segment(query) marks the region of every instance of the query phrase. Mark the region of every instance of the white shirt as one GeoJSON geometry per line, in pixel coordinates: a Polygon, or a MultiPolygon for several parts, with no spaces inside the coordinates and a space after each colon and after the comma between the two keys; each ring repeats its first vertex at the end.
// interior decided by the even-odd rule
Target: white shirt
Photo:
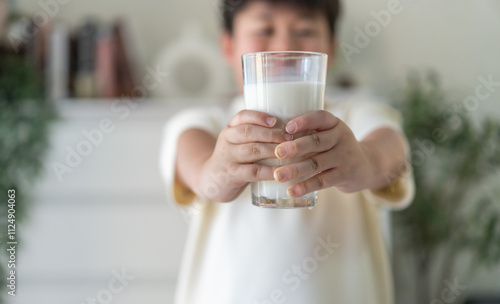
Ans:
{"type": "MultiPolygon", "coordinates": [[[[385,189],[375,193],[369,190],[348,194],[341,192],[334,187],[319,191],[317,206],[312,209],[264,209],[251,205],[250,186],[232,203],[203,202],[175,179],[175,164],[178,136],[187,129],[196,128],[206,130],[216,136],[238,111],[244,108],[242,97],[236,99],[228,109],[209,107],[185,110],[174,117],[166,124],[160,158],[161,172],[166,183],[168,199],[190,214],[189,233],[179,277],[175,304],[274,304],[278,303],[301,304],[327,304],[393,303],[393,288],[390,264],[379,217],[379,208],[401,209],[407,206],[413,197],[414,185],[411,173],[406,174],[385,189]]],[[[400,116],[392,109],[375,101],[366,94],[355,93],[351,94],[326,94],[326,109],[344,121],[351,128],[358,141],[380,127],[389,127],[400,131],[400,116]]]]}

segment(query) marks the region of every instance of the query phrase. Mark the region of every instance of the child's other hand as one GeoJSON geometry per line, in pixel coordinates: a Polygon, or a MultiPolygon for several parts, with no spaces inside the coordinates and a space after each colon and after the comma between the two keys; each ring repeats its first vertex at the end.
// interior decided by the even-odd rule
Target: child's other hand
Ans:
{"type": "Polygon", "coordinates": [[[236,114],[228,125],[223,129],[218,137],[213,153],[204,166],[202,172],[203,176],[202,183],[209,183],[212,187],[218,187],[218,189],[212,189],[217,196],[210,198],[219,201],[229,201],[235,198],[249,182],[265,180],[273,180],[273,171],[277,168],[254,163],[262,159],[275,158],[274,151],[277,145],[291,139],[291,135],[275,127],[277,120],[272,115],[262,112],[250,110],[243,110],[236,114]]]}
{"type": "Polygon", "coordinates": [[[315,133],[278,145],[275,151],[276,156],[281,159],[312,155],[298,162],[283,166],[275,170],[274,177],[279,183],[302,177],[314,176],[300,183],[291,186],[288,190],[291,197],[299,197],[311,192],[334,186],[345,192],[352,192],[364,189],[375,172],[365,146],[355,138],[351,130],[343,121],[326,111],[316,111],[295,118],[288,122],[286,130],[290,135],[310,130],[316,131],[315,133]]]}

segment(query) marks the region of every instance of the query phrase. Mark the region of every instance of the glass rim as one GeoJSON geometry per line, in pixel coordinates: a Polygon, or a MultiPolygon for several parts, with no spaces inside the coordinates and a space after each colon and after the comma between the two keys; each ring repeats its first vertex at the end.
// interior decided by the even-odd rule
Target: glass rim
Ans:
{"type": "MultiPolygon", "coordinates": [[[[266,51],[262,52],[256,52],[248,53],[241,55],[242,59],[249,57],[255,57],[261,55],[276,55],[280,54],[301,55],[305,55],[322,57],[326,57],[329,56],[325,53],[318,52],[302,51],[266,51]]],[[[276,58],[284,58],[282,57],[273,57],[276,58]]]]}

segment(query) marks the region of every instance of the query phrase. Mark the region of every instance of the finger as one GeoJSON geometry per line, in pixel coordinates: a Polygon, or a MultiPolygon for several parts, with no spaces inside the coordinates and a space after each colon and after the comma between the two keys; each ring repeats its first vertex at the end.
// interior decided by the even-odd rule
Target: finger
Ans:
{"type": "Polygon", "coordinates": [[[286,130],[289,134],[294,134],[299,133],[303,131],[310,130],[315,130],[320,131],[330,129],[334,127],[339,123],[339,119],[329,112],[323,110],[319,110],[302,115],[295,118],[291,120],[287,123],[286,130]]]}
{"type": "Polygon", "coordinates": [[[300,156],[304,156],[313,153],[323,152],[332,149],[339,141],[340,134],[339,129],[333,128],[328,130],[314,133],[294,140],[285,142],[278,145],[275,150],[275,154],[277,158],[282,159],[300,156]]]}
{"type": "Polygon", "coordinates": [[[308,193],[328,188],[334,186],[338,184],[342,181],[342,177],[337,168],[335,168],[323,172],[308,179],[300,183],[290,186],[287,190],[287,194],[291,197],[300,197],[305,195],[308,193]]]}
{"type": "Polygon", "coordinates": [[[240,163],[251,163],[260,160],[270,158],[275,158],[274,151],[277,144],[267,143],[249,143],[243,144],[233,146],[235,147],[233,157],[233,161],[240,163]]]}
{"type": "Polygon", "coordinates": [[[280,129],[265,127],[249,124],[246,124],[224,129],[226,140],[233,144],[241,144],[254,142],[271,143],[281,143],[288,140],[292,140],[292,135],[288,134],[280,129]]]}
{"type": "Polygon", "coordinates": [[[233,176],[237,176],[240,179],[248,182],[261,181],[268,181],[273,180],[273,172],[276,167],[267,166],[258,164],[246,164],[242,165],[239,165],[231,172],[233,176]]]}
{"type": "Polygon", "coordinates": [[[245,124],[249,124],[258,125],[265,127],[272,127],[276,124],[277,120],[274,116],[264,112],[252,110],[242,110],[236,114],[228,125],[228,126],[233,127],[245,124]]]}
{"type": "Polygon", "coordinates": [[[282,166],[276,169],[273,175],[276,181],[280,182],[284,182],[303,177],[307,177],[333,168],[338,165],[336,161],[334,149],[326,152],[317,154],[314,155],[298,162],[282,166]]]}

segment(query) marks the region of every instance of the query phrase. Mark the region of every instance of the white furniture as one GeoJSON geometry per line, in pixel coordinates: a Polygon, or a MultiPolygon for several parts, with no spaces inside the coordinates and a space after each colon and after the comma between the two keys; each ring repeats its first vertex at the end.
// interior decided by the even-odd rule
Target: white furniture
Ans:
{"type": "Polygon", "coordinates": [[[192,100],[145,100],[133,108],[126,101],[108,100],[67,100],[59,104],[62,119],[53,126],[52,147],[46,161],[46,172],[32,190],[27,220],[20,223],[17,230],[20,236],[18,258],[18,296],[8,298],[9,303],[35,303],[42,304],[65,303],[92,303],[88,297],[107,303],[109,296],[113,297],[112,303],[171,303],[188,225],[179,211],[172,207],[166,200],[158,168],[158,155],[163,125],[170,115],[183,107],[200,103],[192,100]],[[60,181],[51,166],[56,162],[66,165],[67,147],[75,150],[87,140],[82,131],[97,130],[103,119],[109,119],[114,127],[112,132],[103,135],[101,142],[93,146],[91,151],[72,172],[63,174],[60,181]],[[135,276],[123,289],[114,279],[113,270],[120,272],[135,276]],[[127,105],[130,113],[125,115],[127,105]]]}

